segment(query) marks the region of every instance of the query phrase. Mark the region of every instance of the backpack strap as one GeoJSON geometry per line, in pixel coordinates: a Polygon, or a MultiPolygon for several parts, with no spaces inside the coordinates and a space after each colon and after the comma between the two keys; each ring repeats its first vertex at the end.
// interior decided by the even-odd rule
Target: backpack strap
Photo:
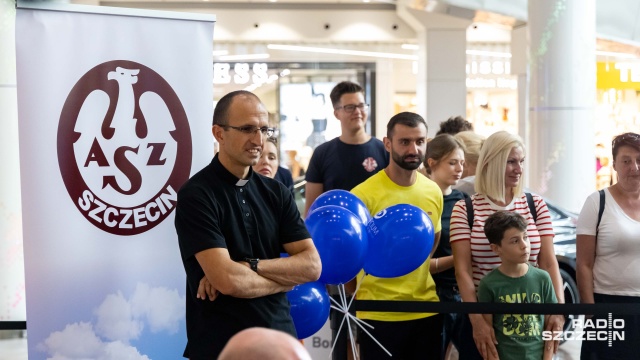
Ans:
{"type": "Polygon", "coordinates": [[[531,193],[525,192],[525,194],[530,212],[533,218],[535,224],[536,221],[537,223],[537,212],[534,200],[533,201],[533,197],[531,193]]]}
{"type": "Polygon", "coordinates": [[[470,230],[472,230],[474,219],[474,211],[472,201],[470,197],[465,197],[464,199],[465,201],[467,214],[467,218],[470,230]]]}
{"type": "Polygon", "coordinates": [[[596,228],[596,240],[598,233],[599,229],[599,225],[604,211],[605,205],[605,194],[604,189],[600,190],[599,191],[599,207],[597,223],[596,228]]]}
{"type": "MultiPolygon", "coordinates": [[[[474,216],[474,211],[472,201],[470,197],[465,197],[465,201],[467,213],[467,218],[470,230],[473,226],[474,216]]],[[[537,220],[537,212],[534,200],[532,194],[525,192],[529,209],[535,223],[537,220]]],[[[600,214],[599,216],[601,216],[601,212],[600,214]]],[[[603,211],[603,204],[602,209],[603,211]]],[[[603,201],[600,202],[603,203],[603,201]]]]}

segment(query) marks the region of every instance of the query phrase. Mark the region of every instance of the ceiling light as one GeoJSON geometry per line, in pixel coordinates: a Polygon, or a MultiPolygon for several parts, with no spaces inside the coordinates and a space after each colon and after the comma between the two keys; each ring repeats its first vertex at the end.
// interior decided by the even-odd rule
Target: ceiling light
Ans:
{"type": "Polygon", "coordinates": [[[268,44],[267,49],[289,51],[318,53],[335,54],[369,57],[385,58],[409,60],[417,60],[418,57],[414,55],[390,53],[363,51],[328,48],[324,48],[300,46],[273,44],[268,44]]]}
{"type": "Polygon", "coordinates": [[[638,58],[638,56],[634,54],[624,53],[614,52],[600,51],[596,51],[596,55],[613,57],[620,58],[627,58],[631,59],[634,58],[638,58]]]}
{"type": "Polygon", "coordinates": [[[411,50],[418,50],[419,48],[420,47],[416,44],[402,44],[401,47],[402,49],[411,50]]]}
{"type": "Polygon", "coordinates": [[[487,56],[494,57],[500,57],[511,58],[512,54],[511,53],[501,52],[485,51],[481,50],[466,50],[466,54],[469,55],[487,56]]]}
{"type": "Polygon", "coordinates": [[[219,60],[224,61],[228,61],[249,60],[269,59],[270,55],[266,53],[262,53],[264,54],[254,54],[232,55],[223,55],[218,57],[219,60]]]}

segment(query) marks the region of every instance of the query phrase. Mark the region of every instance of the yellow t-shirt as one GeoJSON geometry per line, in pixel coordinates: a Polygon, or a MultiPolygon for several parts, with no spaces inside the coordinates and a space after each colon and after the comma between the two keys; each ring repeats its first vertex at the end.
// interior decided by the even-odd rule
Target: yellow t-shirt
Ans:
{"type": "MultiPolygon", "coordinates": [[[[435,182],[418,173],[416,182],[412,185],[407,187],[398,185],[391,180],[384,171],[380,171],[350,191],[362,200],[369,210],[372,216],[390,206],[403,203],[417,206],[427,213],[434,225],[434,233],[441,232],[441,217],[443,209],[443,194],[435,182]]],[[[408,274],[397,278],[380,278],[370,275],[366,275],[360,284],[364,272],[362,270],[357,276],[359,288],[355,299],[362,300],[391,300],[414,301],[439,301],[436,291],[436,285],[429,271],[430,257],[420,267],[408,274]]],[[[435,315],[430,313],[370,312],[357,311],[357,318],[380,321],[398,321],[413,320],[435,315]]]]}

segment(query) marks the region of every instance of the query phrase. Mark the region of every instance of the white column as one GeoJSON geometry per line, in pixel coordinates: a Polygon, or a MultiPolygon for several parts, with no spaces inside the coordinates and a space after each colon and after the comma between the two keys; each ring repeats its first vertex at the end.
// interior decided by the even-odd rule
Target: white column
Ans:
{"type": "Polygon", "coordinates": [[[375,133],[377,138],[381,139],[386,136],[387,131],[386,128],[390,118],[395,114],[393,103],[390,99],[393,99],[395,92],[393,77],[394,77],[394,66],[392,59],[377,59],[376,64],[376,116],[375,133]]]}
{"type": "Polygon", "coordinates": [[[433,137],[439,128],[439,123],[446,120],[452,116],[459,116],[466,117],[466,73],[465,69],[466,63],[466,27],[462,29],[427,29],[427,99],[426,118],[429,128],[429,137],[433,137]]]}
{"type": "MultiPolygon", "coordinates": [[[[511,73],[517,77],[517,82],[518,86],[517,90],[518,114],[518,135],[524,140],[526,148],[529,148],[529,138],[530,130],[528,118],[529,112],[529,99],[528,64],[527,60],[528,56],[528,45],[527,30],[526,26],[521,26],[511,31],[511,43],[510,50],[512,55],[510,63],[511,73]]],[[[530,186],[529,178],[530,172],[525,172],[525,185],[530,186]]]]}
{"type": "Polygon", "coordinates": [[[528,69],[527,54],[528,47],[527,30],[526,26],[522,26],[512,30],[511,35],[511,73],[517,77],[518,85],[518,134],[525,140],[525,144],[528,144],[527,138],[529,130],[527,126],[529,98],[528,100],[529,88],[527,78],[528,69]]]}
{"type": "Polygon", "coordinates": [[[593,113],[595,104],[595,0],[538,0],[528,2],[528,16],[530,67],[530,145],[527,150],[531,184],[531,188],[562,207],[576,211],[580,209],[587,195],[595,190],[595,154],[593,113]]]}
{"type": "Polygon", "coordinates": [[[419,48],[418,52],[418,67],[416,97],[418,113],[426,119],[429,129],[429,137],[433,137],[439,128],[439,123],[452,116],[466,116],[466,31],[471,22],[467,19],[419,10],[412,8],[413,4],[410,0],[399,0],[397,6],[397,14],[416,31],[419,48]]]}
{"type": "Polygon", "coordinates": [[[0,117],[1,121],[0,142],[0,310],[0,320],[11,321],[26,321],[26,315],[24,283],[24,263],[22,239],[22,222],[21,211],[18,134],[15,42],[15,4],[13,0],[0,0],[0,58],[0,117]]]}

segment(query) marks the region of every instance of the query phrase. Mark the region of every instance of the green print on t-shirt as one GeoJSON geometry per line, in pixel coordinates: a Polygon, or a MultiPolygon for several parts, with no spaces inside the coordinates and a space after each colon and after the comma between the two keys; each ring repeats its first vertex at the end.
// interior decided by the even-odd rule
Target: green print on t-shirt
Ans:
{"type": "Polygon", "coordinates": [[[541,303],[542,296],[538,293],[534,293],[530,296],[525,292],[521,293],[517,293],[509,295],[502,295],[497,298],[500,303],[541,303]]]}
{"type": "Polygon", "coordinates": [[[502,324],[502,334],[509,336],[540,336],[541,334],[539,324],[540,322],[539,315],[504,314],[502,324]]]}
{"type": "MultiPolygon", "coordinates": [[[[502,321],[502,334],[509,336],[519,336],[523,337],[528,336],[540,336],[541,332],[539,324],[541,323],[540,315],[514,314],[504,314],[502,321]]],[[[501,303],[541,303],[541,295],[538,293],[533,293],[529,295],[526,292],[510,294],[498,297],[498,301],[501,303]]]]}

